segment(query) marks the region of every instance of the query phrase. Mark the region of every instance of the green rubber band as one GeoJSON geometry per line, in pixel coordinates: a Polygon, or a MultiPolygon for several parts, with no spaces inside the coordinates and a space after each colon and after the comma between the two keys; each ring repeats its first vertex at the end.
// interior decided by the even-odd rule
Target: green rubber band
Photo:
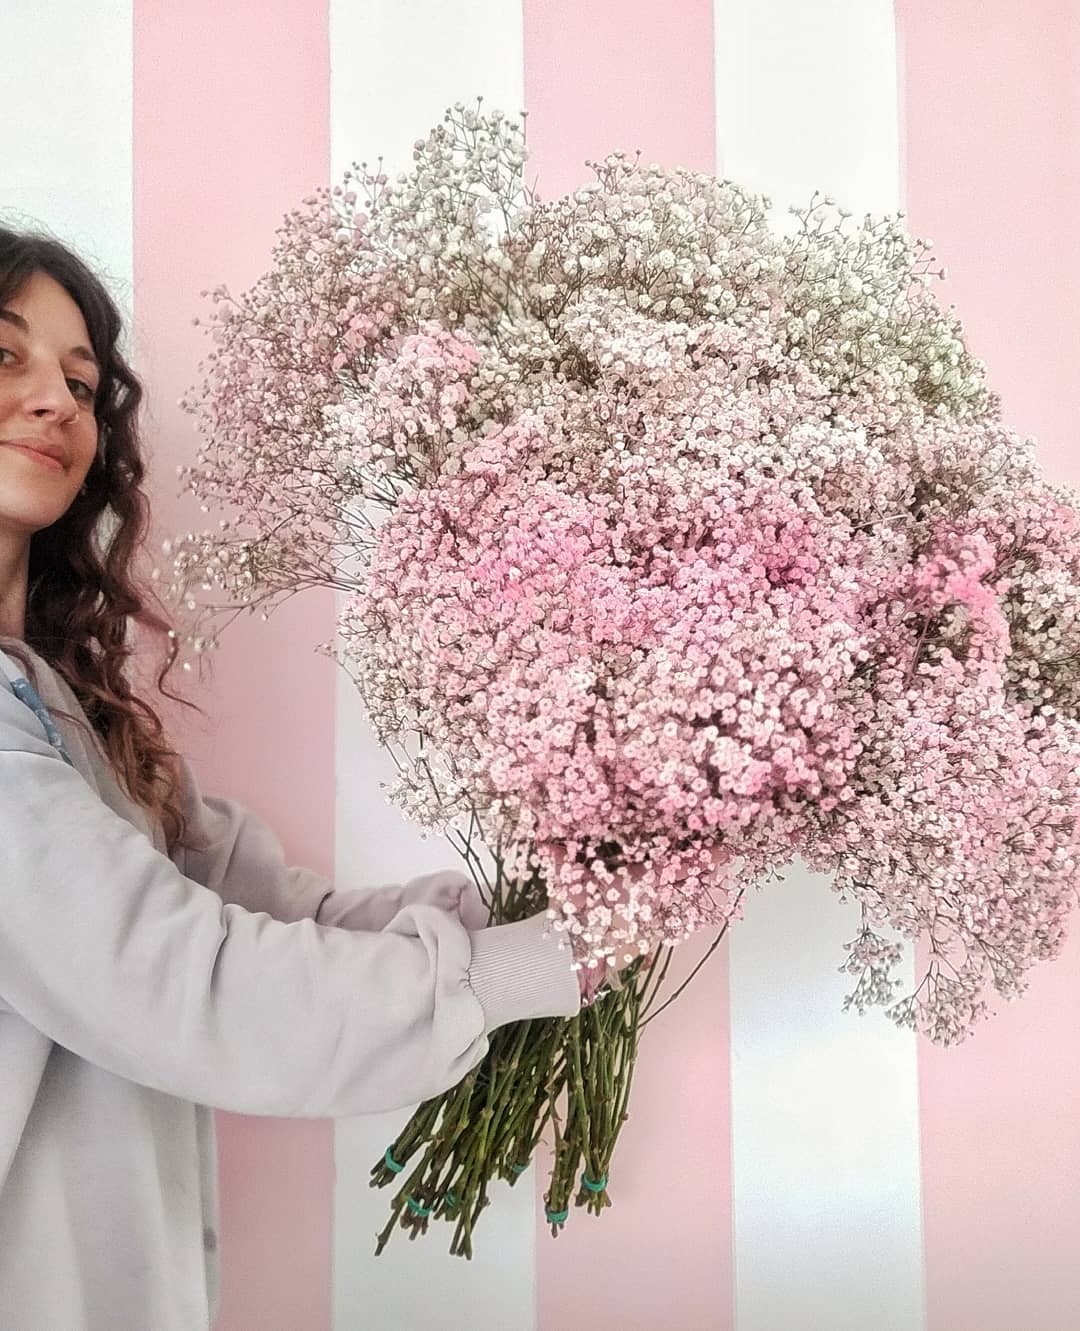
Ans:
{"type": "Polygon", "coordinates": [[[583,1174],[581,1178],[581,1183],[585,1188],[594,1193],[599,1193],[607,1187],[608,1179],[606,1174],[598,1181],[593,1181],[583,1174]]]}
{"type": "Polygon", "coordinates": [[[385,1166],[395,1173],[399,1173],[403,1171],[405,1166],[397,1162],[392,1155],[392,1147],[388,1146],[385,1151],[384,1160],[385,1166]]]}
{"type": "Polygon", "coordinates": [[[553,1224],[561,1224],[566,1222],[569,1215],[569,1209],[557,1212],[545,1209],[546,1219],[553,1224]]]}
{"type": "Polygon", "coordinates": [[[417,1216],[423,1218],[430,1216],[431,1212],[431,1207],[424,1207],[418,1203],[410,1196],[407,1200],[407,1207],[417,1216]]]}
{"type": "Polygon", "coordinates": [[[512,1171],[519,1174],[524,1172],[528,1168],[527,1164],[512,1163],[510,1167],[512,1171]]]}
{"type": "Polygon", "coordinates": [[[451,1188],[447,1191],[445,1199],[448,1206],[453,1208],[459,1205],[458,1198],[451,1188]]]}

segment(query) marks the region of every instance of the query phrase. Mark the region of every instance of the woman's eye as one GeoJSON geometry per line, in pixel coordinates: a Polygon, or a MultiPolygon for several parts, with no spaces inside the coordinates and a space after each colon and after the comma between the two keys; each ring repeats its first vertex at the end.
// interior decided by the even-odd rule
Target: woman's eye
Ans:
{"type": "MultiPolygon", "coordinates": [[[[68,378],[66,382],[73,395],[87,402],[94,402],[96,395],[96,390],[83,381],[73,378],[68,378]]],[[[3,357],[15,358],[15,353],[9,348],[0,346],[0,363],[3,363],[3,357]]]]}

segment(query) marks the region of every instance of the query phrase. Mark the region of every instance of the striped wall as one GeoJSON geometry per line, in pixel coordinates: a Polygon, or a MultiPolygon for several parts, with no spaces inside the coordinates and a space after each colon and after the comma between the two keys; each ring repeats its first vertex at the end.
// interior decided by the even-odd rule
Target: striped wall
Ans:
{"type": "MultiPolygon", "coordinates": [[[[391,172],[407,166],[411,144],[456,99],[529,110],[530,176],[548,194],[584,179],[583,160],[616,147],[733,177],[787,205],[823,188],[857,211],[904,208],[950,269],[949,289],[1018,429],[1037,434],[1049,472],[1074,485],[1080,334],[1080,10],[1072,0],[894,0],[231,0],[6,0],[0,7],[3,107],[0,217],[47,225],[100,268],[133,323],[130,345],[144,379],[159,536],[207,520],[176,494],[175,466],[193,452],[192,424],[175,406],[202,352],[199,291],[221,281],[240,288],[264,267],[281,213],[352,160],[383,155],[391,172]]],[[[1080,1040],[1080,940],[1034,977],[1029,995],[956,1051],[929,1049],[877,1019],[838,1015],[840,946],[852,928],[824,881],[796,865],[787,881],[752,899],[745,922],[643,1044],[632,1114],[611,1180],[616,1206],[601,1220],[576,1215],[557,1241],[544,1229],[538,1176],[495,1203],[474,1262],[450,1261],[436,1240],[371,1254],[386,1202],[367,1188],[367,1171],[403,1115],[323,1123],[218,1116],[223,1199],[224,1298],[219,1331],[728,1331],[1071,1331],[1080,1324],[1080,1040]]],[[[384,813],[379,785],[390,769],[370,738],[357,697],[313,646],[330,636],[335,605],[329,592],[292,602],[266,623],[237,624],[199,694],[206,719],[177,723],[206,788],[231,793],[270,820],[291,854],[350,887],[454,864],[453,854],[384,813]]],[[[678,958],[684,975],[708,944],[701,939],[678,958]]]]}
{"type": "MultiPolygon", "coordinates": [[[[1007,420],[1040,439],[1042,459],[1055,480],[1080,483],[1077,422],[1080,417],[1080,9],[1072,0],[1041,0],[1024,10],[1003,0],[938,7],[900,0],[897,9],[905,82],[906,198],[919,230],[934,239],[948,267],[951,298],[962,312],[974,350],[990,365],[1007,420]]],[[[1074,925],[1068,950],[1058,961],[1032,974],[1030,992],[1021,1003],[1004,1009],[977,1039],[954,1051],[922,1049],[919,1067],[927,1297],[934,1331],[1007,1331],[1011,1328],[1065,1331],[1080,1325],[1080,1281],[1074,1259],[1080,1245],[1080,1047],[1075,1031],[1080,1001],[1080,925],[1074,925]]]]}
{"type": "MultiPolygon", "coordinates": [[[[207,344],[190,319],[207,308],[197,293],[223,282],[240,289],[263,269],[282,213],[328,174],[327,16],[307,0],[267,3],[256,0],[179,4],[141,1],[134,6],[134,236],[139,364],[151,391],[160,531],[202,529],[208,518],[176,498],[175,464],[192,456],[192,422],[175,406],[207,344]]],[[[333,870],[334,730],[334,667],[311,649],[332,634],[333,600],[328,592],[288,603],[271,622],[237,621],[235,638],[214,664],[214,678],[200,698],[207,720],[193,726],[185,717],[183,733],[204,788],[227,790],[270,821],[294,859],[329,874],[333,870]]],[[[222,1327],[243,1331],[330,1327],[333,1129],[326,1121],[288,1122],[219,1114],[222,1203],[222,1327]]]]}

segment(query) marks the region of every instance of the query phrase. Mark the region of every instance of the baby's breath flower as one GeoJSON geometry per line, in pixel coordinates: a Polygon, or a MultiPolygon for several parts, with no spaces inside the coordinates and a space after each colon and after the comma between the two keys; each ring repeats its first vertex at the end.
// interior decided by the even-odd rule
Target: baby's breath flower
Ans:
{"type": "Polygon", "coordinates": [[[229,509],[217,531],[185,534],[164,547],[171,600],[195,612],[184,644],[197,655],[215,646],[214,616],[260,610],[306,585],[347,590],[337,654],[360,688],[378,738],[400,758],[392,800],[432,832],[475,820],[488,845],[530,847],[550,886],[552,916],[584,966],[734,919],[743,890],[801,857],[863,906],[864,926],[841,969],[856,979],[849,1006],[876,1007],[942,1041],[961,1039],[987,1010],[984,990],[1015,997],[1031,964],[1060,951],[1078,858],[1080,646],[1076,496],[1044,481],[1032,442],[1007,432],[958,321],[935,300],[930,242],[911,240],[900,216],[860,221],[818,194],[779,227],[769,200],[703,173],[644,165],[617,151],[591,166],[593,182],[548,201],[526,189],[523,120],[458,104],[414,147],[412,169],[392,178],[361,163],[285,217],[269,271],[240,298],[215,288],[202,386],[184,398],[202,430],[197,460],[180,475],[205,511],[229,509]],[[902,944],[883,930],[930,941],[931,966],[913,995],[896,994],[902,944]]]}

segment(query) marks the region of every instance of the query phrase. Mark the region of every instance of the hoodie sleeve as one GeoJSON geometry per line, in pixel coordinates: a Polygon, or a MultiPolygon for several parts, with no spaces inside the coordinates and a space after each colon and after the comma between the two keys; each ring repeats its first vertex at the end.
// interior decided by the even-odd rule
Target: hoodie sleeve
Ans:
{"type": "Polygon", "coordinates": [[[425,874],[405,882],[341,890],[310,868],[287,865],[279,839],[260,818],[237,802],[218,796],[202,795],[189,761],[180,759],[181,792],[191,845],[176,856],[181,871],[228,902],[288,923],[309,917],[324,925],[355,930],[381,931],[407,905],[429,905],[455,914],[470,931],[487,926],[489,913],[471,878],[459,871],[449,870],[425,874]]]}
{"type": "MultiPolygon", "coordinates": [[[[545,917],[470,932],[455,915],[427,903],[406,904],[377,932],[331,927],[308,915],[286,922],[227,900],[183,872],[138,830],[102,803],[83,778],[46,743],[31,711],[0,689],[0,997],[21,1017],[70,1051],[118,1075],[196,1102],[241,1113],[321,1117],[372,1113],[412,1104],[455,1085],[485,1054],[491,1030],[513,1020],[576,1014],[580,1004],[577,977],[545,917]]],[[[291,894],[298,880],[252,825],[259,871],[287,875],[279,890],[291,894]]],[[[299,889],[311,902],[326,884],[313,875],[299,889]]],[[[234,863],[244,866],[247,850],[233,849],[234,863]]]]}

